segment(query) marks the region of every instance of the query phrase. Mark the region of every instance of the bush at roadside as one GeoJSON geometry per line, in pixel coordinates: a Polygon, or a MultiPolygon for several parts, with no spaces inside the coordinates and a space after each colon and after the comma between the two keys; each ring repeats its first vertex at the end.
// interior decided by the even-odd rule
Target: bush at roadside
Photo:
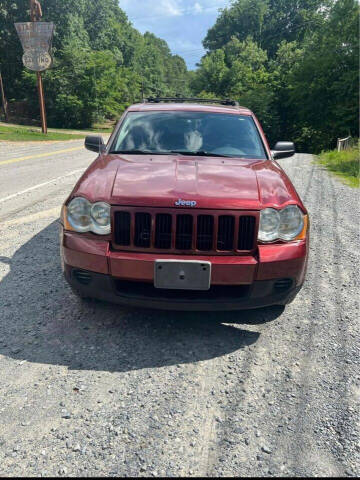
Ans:
{"type": "Polygon", "coordinates": [[[359,171],[360,159],[359,150],[360,142],[356,147],[338,152],[337,150],[323,152],[318,156],[319,162],[327,167],[332,172],[340,176],[350,185],[359,188],[359,171]]]}

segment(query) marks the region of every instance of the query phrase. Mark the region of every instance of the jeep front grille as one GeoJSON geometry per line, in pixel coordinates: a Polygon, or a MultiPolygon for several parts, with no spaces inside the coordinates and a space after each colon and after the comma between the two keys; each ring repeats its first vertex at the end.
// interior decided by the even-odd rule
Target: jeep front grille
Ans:
{"type": "Polygon", "coordinates": [[[155,248],[162,249],[171,249],[172,229],[172,216],[169,214],[156,214],[155,241],[155,248]]]}
{"type": "Polygon", "coordinates": [[[221,215],[219,218],[218,229],[217,250],[221,251],[233,250],[234,238],[234,231],[235,217],[228,215],[221,215]]]}
{"type": "Polygon", "coordinates": [[[190,250],[192,246],[193,232],[193,216],[188,214],[182,215],[184,214],[180,214],[176,216],[176,225],[175,246],[176,250],[190,250]]]}
{"type": "Polygon", "coordinates": [[[241,216],[239,219],[238,248],[239,251],[246,250],[251,250],[254,240],[253,235],[254,237],[255,221],[255,217],[251,216],[241,216]]]}
{"type": "Polygon", "coordinates": [[[185,210],[171,209],[149,208],[115,207],[113,217],[113,247],[121,250],[149,252],[199,254],[239,254],[252,251],[256,248],[256,240],[258,225],[258,212],[246,212],[232,211],[226,214],[222,212],[185,210]]]}
{"type": "Polygon", "coordinates": [[[197,249],[201,251],[207,251],[212,250],[213,245],[214,231],[214,219],[213,215],[199,215],[197,219],[197,249]]]}
{"type": "Polygon", "coordinates": [[[130,245],[131,221],[131,217],[129,212],[123,212],[121,211],[116,213],[115,231],[115,235],[116,241],[119,245],[128,246],[130,245]]]}
{"type": "Polygon", "coordinates": [[[142,247],[146,248],[150,247],[151,239],[151,214],[147,213],[140,212],[135,214],[135,226],[134,245],[137,247],[142,247]]]}

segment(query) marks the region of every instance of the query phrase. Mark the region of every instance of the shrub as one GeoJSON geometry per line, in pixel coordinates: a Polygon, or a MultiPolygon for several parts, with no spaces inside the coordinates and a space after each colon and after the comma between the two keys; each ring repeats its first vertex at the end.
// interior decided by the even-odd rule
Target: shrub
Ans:
{"type": "Polygon", "coordinates": [[[345,179],[347,183],[355,187],[359,187],[359,166],[360,164],[359,145],[350,149],[338,152],[337,150],[329,151],[323,151],[319,156],[319,162],[327,167],[331,171],[345,179]]]}

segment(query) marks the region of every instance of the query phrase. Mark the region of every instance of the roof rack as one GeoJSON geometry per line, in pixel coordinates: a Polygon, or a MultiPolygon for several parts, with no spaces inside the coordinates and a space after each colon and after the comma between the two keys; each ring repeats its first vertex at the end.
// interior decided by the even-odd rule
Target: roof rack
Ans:
{"type": "Polygon", "coordinates": [[[175,97],[148,97],[147,99],[143,99],[145,103],[163,103],[167,102],[186,103],[186,102],[201,103],[217,104],[229,106],[239,106],[239,103],[237,101],[228,99],[223,100],[221,99],[213,99],[197,98],[175,97]]]}

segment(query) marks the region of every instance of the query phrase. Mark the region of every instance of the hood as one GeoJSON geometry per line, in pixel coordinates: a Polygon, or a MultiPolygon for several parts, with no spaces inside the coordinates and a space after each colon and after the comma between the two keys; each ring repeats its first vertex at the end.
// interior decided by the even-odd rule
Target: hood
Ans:
{"type": "MultiPolygon", "coordinates": [[[[279,206],[299,200],[287,176],[278,165],[270,161],[248,160],[207,157],[158,156],[124,155],[109,155],[103,156],[96,160],[79,181],[72,196],[82,195],[92,201],[106,201],[113,205],[145,206],[150,207],[174,207],[177,201],[196,202],[196,208],[217,209],[242,209],[255,210],[268,206],[279,206]]],[[[188,206],[180,202],[180,206],[188,206]]]]}

